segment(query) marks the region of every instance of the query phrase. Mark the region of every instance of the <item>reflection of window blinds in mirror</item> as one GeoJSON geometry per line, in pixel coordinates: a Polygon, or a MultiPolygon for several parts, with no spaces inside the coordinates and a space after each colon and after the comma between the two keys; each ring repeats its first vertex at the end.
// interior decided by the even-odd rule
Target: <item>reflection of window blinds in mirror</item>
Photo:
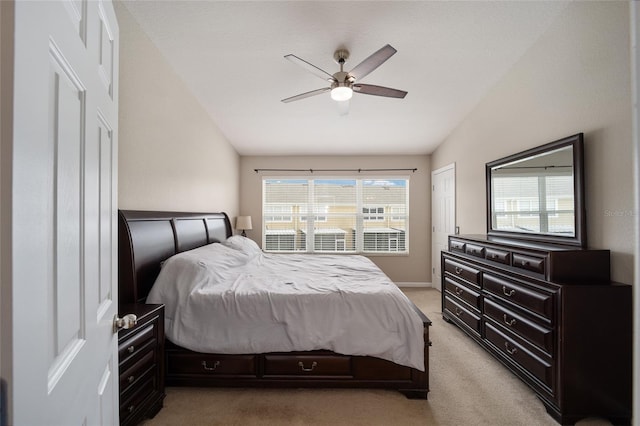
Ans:
{"type": "Polygon", "coordinates": [[[574,219],[573,210],[574,201],[573,196],[573,176],[569,175],[551,176],[542,176],[502,176],[494,178],[493,185],[494,221],[498,229],[525,232],[536,232],[572,235],[574,219]]]}

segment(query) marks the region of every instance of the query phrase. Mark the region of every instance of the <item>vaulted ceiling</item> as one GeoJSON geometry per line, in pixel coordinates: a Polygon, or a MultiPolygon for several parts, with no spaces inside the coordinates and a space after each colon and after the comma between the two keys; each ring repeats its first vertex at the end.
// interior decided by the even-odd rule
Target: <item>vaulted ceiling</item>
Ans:
{"type": "Polygon", "coordinates": [[[433,151],[462,121],[540,36],[567,5],[564,1],[286,1],[123,1],[125,5],[235,148],[242,155],[352,155],[427,154],[433,151]],[[404,100],[355,93],[349,104],[346,116],[327,93],[289,103],[280,102],[284,98],[328,86],[327,82],[283,57],[293,54],[331,74],[340,69],[332,57],[337,49],[344,48],[351,53],[344,70],[349,70],[386,44],[392,45],[398,52],[359,82],[408,91],[404,100]]]}

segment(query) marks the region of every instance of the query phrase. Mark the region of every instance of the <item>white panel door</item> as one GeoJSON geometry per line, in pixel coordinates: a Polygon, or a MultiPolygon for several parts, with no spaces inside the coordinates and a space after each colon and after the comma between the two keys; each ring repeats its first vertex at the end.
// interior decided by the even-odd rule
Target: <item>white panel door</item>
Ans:
{"type": "Polygon", "coordinates": [[[448,235],[455,233],[455,164],[452,164],[432,172],[432,286],[441,291],[441,251],[447,250],[448,240],[448,235]]]}
{"type": "Polygon", "coordinates": [[[113,331],[113,319],[117,312],[117,102],[118,28],[111,0],[72,0],[66,1],[17,1],[15,5],[15,60],[12,224],[13,360],[13,424],[21,425],[118,425],[118,381],[117,336],[113,331]]]}

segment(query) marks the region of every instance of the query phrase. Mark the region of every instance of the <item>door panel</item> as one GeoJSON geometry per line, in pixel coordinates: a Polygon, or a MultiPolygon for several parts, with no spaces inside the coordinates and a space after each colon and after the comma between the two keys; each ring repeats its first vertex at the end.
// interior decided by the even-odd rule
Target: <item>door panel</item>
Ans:
{"type": "Polygon", "coordinates": [[[113,333],[113,319],[117,312],[116,200],[117,178],[117,99],[118,27],[110,1],[73,1],[15,2],[15,51],[12,227],[13,349],[13,423],[18,424],[79,425],[113,425],[118,423],[117,363],[117,335],[113,333]]]}
{"type": "Polygon", "coordinates": [[[453,164],[432,172],[432,286],[441,291],[441,272],[440,255],[441,251],[447,250],[448,235],[455,233],[455,165],[453,164]]]}

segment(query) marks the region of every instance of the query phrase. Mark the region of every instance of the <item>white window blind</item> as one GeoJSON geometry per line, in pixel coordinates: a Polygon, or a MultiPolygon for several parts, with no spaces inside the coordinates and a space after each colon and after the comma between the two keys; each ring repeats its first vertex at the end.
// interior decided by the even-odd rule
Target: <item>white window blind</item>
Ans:
{"type": "Polygon", "coordinates": [[[408,253],[409,178],[387,179],[337,178],[289,178],[283,179],[263,178],[263,247],[266,251],[283,252],[292,251],[346,253],[408,253]],[[273,214],[276,208],[290,212],[290,216],[273,214]]]}

